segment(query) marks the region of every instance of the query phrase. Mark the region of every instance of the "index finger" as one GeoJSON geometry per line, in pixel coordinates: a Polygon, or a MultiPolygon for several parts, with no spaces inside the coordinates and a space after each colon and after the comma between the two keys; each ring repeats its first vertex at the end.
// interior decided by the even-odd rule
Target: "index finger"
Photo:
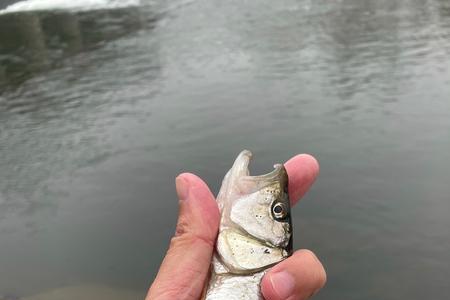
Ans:
{"type": "Polygon", "coordinates": [[[317,160],[312,156],[308,154],[299,154],[287,161],[284,165],[288,174],[289,180],[288,189],[291,205],[294,206],[309,189],[314,182],[317,177],[319,173],[319,165],[317,160]]]}

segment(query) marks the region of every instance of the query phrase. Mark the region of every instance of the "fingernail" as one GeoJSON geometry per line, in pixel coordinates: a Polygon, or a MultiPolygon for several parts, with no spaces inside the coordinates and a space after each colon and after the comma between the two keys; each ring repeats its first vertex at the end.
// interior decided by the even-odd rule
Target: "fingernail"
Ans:
{"type": "Polygon", "coordinates": [[[294,294],[295,284],[294,278],[288,273],[284,271],[281,271],[270,276],[270,280],[272,287],[273,291],[278,295],[279,299],[287,299],[294,294]]]}
{"type": "Polygon", "coordinates": [[[182,176],[178,176],[176,179],[176,189],[179,200],[183,200],[183,201],[187,199],[189,192],[189,184],[187,180],[182,176]]]}

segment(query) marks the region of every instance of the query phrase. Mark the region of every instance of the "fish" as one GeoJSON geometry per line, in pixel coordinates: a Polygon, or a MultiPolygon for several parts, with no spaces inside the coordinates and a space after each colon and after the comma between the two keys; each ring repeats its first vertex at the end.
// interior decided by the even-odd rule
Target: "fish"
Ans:
{"type": "Polygon", "coordinates": [[[279,164],[274,165],[274,170],[266,174],[257,176],[250,176],[248,167],[253,154],[248,150],[243,150],[238,156],[231,168],[224,177],[220,190],[216,199],[221,215],[218,235],[213,255],[209,280],[202,299],[209,300],[264,300],[259,287],[262,278],[269,268],[290,256],[292,252],[292,228],[290,204],[288,189],[288,175],[283,165],[279,164]]]}

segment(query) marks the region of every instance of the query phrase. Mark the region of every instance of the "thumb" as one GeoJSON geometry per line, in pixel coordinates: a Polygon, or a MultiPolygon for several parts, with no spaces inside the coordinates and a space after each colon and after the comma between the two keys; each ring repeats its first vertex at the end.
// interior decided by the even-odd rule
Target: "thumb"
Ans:
{"type": "Polygon", "coordinates": [[[219,210],[214,197],[206,184],[197,176],[187,173],[183,173],[176,178],[176,187],[179,200],[179,214],[175,236],[171,239],[170,246],[157,275],[148,293],[146,300],[180,299],[195,300],[200,298],[208,275],[220,218],[219,210]]]}

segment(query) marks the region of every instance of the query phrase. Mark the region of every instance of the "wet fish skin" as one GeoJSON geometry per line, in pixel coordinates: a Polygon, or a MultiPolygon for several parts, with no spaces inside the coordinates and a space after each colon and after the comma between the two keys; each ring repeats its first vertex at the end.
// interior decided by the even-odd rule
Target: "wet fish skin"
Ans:
{"type": "Polygon", "coordinates": [[[283,165],[274,165],[275,169],[268,174],[250,177],[248,167],[252,155],[250,151],[244,150],[239,155],[233,165],[224,178],[217,200],[221,215],[220,227],[215,250],[210,278],[204,299],[209,300],[263,300],[260,290],[260,282],[267,269],[291,255],[292,251],[292,230],[288,192],[287,188],[288,182],[287,173],[283,165]]]}

